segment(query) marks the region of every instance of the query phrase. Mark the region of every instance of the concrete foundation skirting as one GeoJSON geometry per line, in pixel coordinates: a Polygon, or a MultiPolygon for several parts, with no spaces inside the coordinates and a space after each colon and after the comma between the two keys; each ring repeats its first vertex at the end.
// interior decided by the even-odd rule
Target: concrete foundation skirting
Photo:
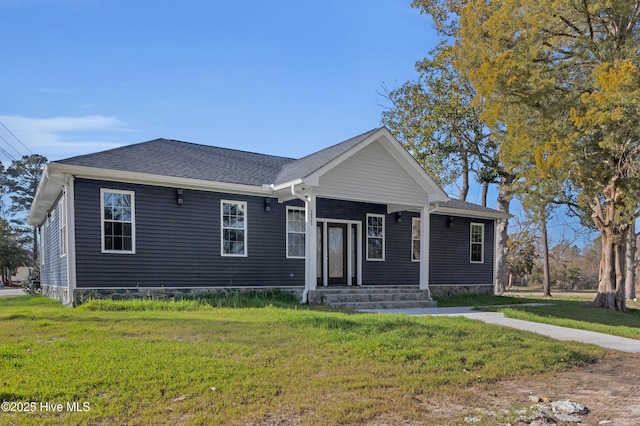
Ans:
{"type": "Polygon", "coordinates": [[[53,299],[59,301],[63,304],[67,305],[71,305],[71,301],[68,288],[64,287],[51,286],[42,284],[41,287],[41,294],[53,299]]]}
{"type": "Polygon", "coordinates": [[[287,287],[274,288],[266,287],[245,287],[223,288],[218,287],[196,288],[125,288],[103,289],[74,289],[74,307],[90,299],[108,299],[115,300],[138,299],[168,299],[178,297],[186,297],[203,296],[211,294],[227,294],[247,292],[264,292],[278,290],[288,292],[293,294],[299,299],[301,299],[304,288],[296,287],[287,288],[287,287]]]}
{"type": "Polygon", "coordinates": [[[436,286],[430,286],[431,296],[434,297],[444,297],[460,295],[487,294],[493,294],[493,284],[487,284],[485,285],[458,285],[436,286]]]}

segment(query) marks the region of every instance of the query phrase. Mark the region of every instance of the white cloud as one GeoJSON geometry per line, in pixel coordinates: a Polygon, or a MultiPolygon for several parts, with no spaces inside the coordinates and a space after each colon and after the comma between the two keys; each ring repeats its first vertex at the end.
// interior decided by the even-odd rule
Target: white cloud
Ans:
{"type": "MultiPolygon", "coordinates": [[[[114,116],[91,115],[79,117],[63,117],[37,118],[18,116],[0,115],[0,121],[33,152],[46,156],[50,160],[55,160],[113,148],[122,145],[120,137],[114,138],[113,132],[121,133],[130,131],[121,120],[114,116]]],[[[0,135],[21,153],[27,154],[26,149],[0,125],[0,135]]],[[[13,155],[17,156],[15,150],[7,147],[5,141],[0,140],[0,145],[13,155]]]]}

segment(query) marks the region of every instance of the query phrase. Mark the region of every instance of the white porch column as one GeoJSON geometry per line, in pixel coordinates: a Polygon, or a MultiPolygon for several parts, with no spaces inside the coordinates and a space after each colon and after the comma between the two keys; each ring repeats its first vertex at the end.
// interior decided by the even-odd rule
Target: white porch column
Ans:
{"type": "MultiPolygon", "coordinates": [[[[419,288],[425,290],[429,290],[429,257],[430,225],[430,214],[428,206],[425,206],[421,208],[420,216],[420,267],[419,288]]],[[[429,297],[431,297],[430,292],[429,293],[429,297]]]]}
{"type": "Polygon", "coordinates": [[[305,229],[306,233],[305,244],[305,290],[315,290],[317,285],[317,251],[316,218],[316,196],[311,194],[305,197],[305,229]]]}

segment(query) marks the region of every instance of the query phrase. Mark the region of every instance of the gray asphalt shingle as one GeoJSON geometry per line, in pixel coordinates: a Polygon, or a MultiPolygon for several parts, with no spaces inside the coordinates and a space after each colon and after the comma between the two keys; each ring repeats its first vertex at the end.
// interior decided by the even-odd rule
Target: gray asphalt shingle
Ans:
{"type": "Polygon", "coordinates": [[[260,185],[274,182],[283,165],[294,162],[295,159],[222,148],[164,139],[157,139],[150,141],[126,146],[106,151],[71,158],[59,161],[57,163],[122,171],[135,172],[164,176],[179,177],[220,182],[253,185],[260,185]]]}

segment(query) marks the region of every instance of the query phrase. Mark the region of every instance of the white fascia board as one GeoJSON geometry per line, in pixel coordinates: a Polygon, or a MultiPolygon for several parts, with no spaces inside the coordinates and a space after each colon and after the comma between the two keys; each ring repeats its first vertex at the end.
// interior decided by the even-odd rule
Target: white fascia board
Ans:
{"type": "Polygon", "coordinates": [[[74,176],[80,178],[99,180],[105,180],[138,184],[143,184],[157,186],[172,187],[213,192],[227,192],[248,195],[264,196],[271,195],[272,191],[268,186],[239,184],[178,177],[167,176],[115,170],[51,163],[56,172],[74,176]]]}
{"type": "Polygon", "coordinates": [[[470,210],[449,208],[436,205],[436,206],[432,213],[436,214],[454,216],[475,218],[484,219],[491,219],[495,220],[500,219],[508,219],[513,216],[510,214],[498,211],[492,212],[486,212],[470,210]]]}
{"type": "Polygon", "coordinates": [[[57,200],[65,183],[66,176],[54,170],[50,167],[51,163],[45,165],[31,208],[28,215],[27,222],[29,225],[38,226],[42,223],[51,208],[57,200]]]}
{"type": "Polygon", "coordinates": [[[275,185],[272,184],[267,187],[273,192],[279,192],[284,190],[288,190],[293,186],[299,185],[303,183],[303,180],[299,178],[295,180],[281,184],[275,185]]]}
{"type": "Polygon", "coordinates": [[[174,187],[214,192],[228,192],[249,195],[255,195],[262,196],[271,194],[271,189],[262,185],[249,185],[187,178],[171,176],[166,176],[135,172],[130,172],[81,166],[75,166],[63,164],[52,163],[56,172],[72,175],[79,178],[92,179],[109,180],[117,182],[123,182],[157,186],[174,187]]]}

